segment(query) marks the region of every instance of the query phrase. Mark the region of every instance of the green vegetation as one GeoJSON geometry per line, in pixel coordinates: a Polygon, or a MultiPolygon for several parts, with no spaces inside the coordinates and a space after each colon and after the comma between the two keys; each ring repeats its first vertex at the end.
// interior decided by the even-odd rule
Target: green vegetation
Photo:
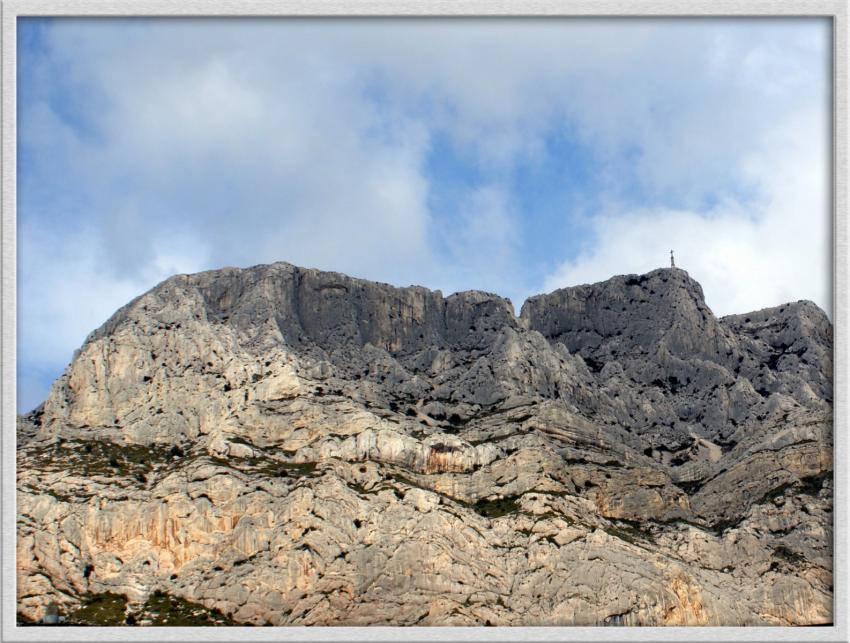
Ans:
{"type": "Polygon", "coordinates": [[[360,495],[375,494],[384,487],[378,487],[378,486],[367,489],[362,485],[358,483],[354,482],[348,482],[347,484],[349,488],[353,489],[356,493],[360,495]]]}
{"type": "Polygon", "coordinates": [[[660,525],[670,525],[681,524],[691,526],[704,531],[709,531],[712,529],[705,524],[684,518],[678,517],[664,520],[656,520],[655,522],[660,525]]]}
{"type": "Polygon", "coordinates": [[[99,594],[87,594],[82,597],[82,604],[77,610],[68,615],[66,624],[71,625],[112,626],[124,625],[126,621],[127,600],[124,596],[110,593],[103,593],[99,594]]]}
{"type": "Polygon", "coordinates": [[[202,605],[156,590],[147,600],[140,613],[135,615],[135,622],[150,620],[153,626],[229,626],[238,625],[234,621],[216,609],[209,609],[202,605]]]}
{"type": "Polygon", "coordinates": [[[693,481],[683,481],[675,482],[674,484],[688,495],[692,495],[701,489],[704,483],[704,480],[695,480],[693,481]]]}
{"type": "MultiPolygon", "coordinates": [[[[71,503],[77,502],[80,498],[61,493],[53,489],[44,489],[43,492],[53,497],[60,502],[71,503]]],[[[87,494],[81,496],[83,499],[91,497],[87,494]]]]}
{"type": "Polygon", "coordinates": [[[832,479],[832,472],[829,472],[818,475],[800,478],[800,492],[807,495],[813,496],[817,496],[822,489],[825,482],[832,479]]]}
{"type": "Polygon", "coordinates": [[[280,462],[275,462],[269,466],[277,472],[273,475],[280,477],[284,477],[284,473],[289,476],[298,477],[310,476],[316,472],[317,462],[292,463],[280,462]]]}
{"type": "Polygon", "coordinates": [[[638,545],[643,542],[655,543],[655,535],[649,530],[644,528],[638,523],[632,521],[622,520],[618,524],[603,528],[607,533],[615,537],[630,543],[638,545]]]}
{"type": "Polygon", "coordinates": [[[519,511],[519,506],[517,502],[517,497],[505,497],[492,500],[479,500],[471,507],[479,514],[488,518],[497,518],[519,511]]]}
{"type": "Polygon", "coordinates": [[[290,462],[282,462],[272,458],[264,456],[245,458],[230,457],[226,459],[214,456],[208,456],[209,460],[213,463],[223,467],[232,468],[242,472],[259,475],[271,478],[278,477],[284,478],[289,477],[296,478],[316,476],[317,462],[298,463],[290,462]]]}
{"type": "Polygon", "coordinates": [[[812,496],[817,496],[822,489],[825,482],[831,478],[831,472],[827,472],[822,474],[800,478],[799,481],[786,482],[771,490],[766,493],[758,500],[756,504],[762,504],[773,501],[785,495],[790,490],[797,493],[812,496]]]}
{"type": "Polygon", "coordinates": [[[710,527],[715,534],[721,537],[725,531],[732,528],[736,527],[742,522],[743,518],[736,519],[722,519],[714,523],[710,527]]]}
{"type": "MultiPolygon", "coordinates": [[[[186,454],[178,445],[153,445],[149,446],[118,444],[107,441],[67,441],[30,450],[25,456],[30,459],[31,466],[48,472],[62,470],[82,478],[97,475],[109,477],[118,476],[133,478],[137,483],[145,484],[154,470],[177,459],[181,461],[206,457],[214,464],[268,477],[287,477],[298,478],[316,475],[317,462],[299,463],[281,462],[270,456],[263,454],[248,458],[221,458],[204,454],[186,454]]],[[[242,444],[250,444],[243,439],[236,437],[230,441],[242,444]]]]}
{"type": "Polygon", "coordinates": [[[390,478],[396,482],[400,484],[406,485],[414,488],[421,487],[416,482],[398,473],[394,472],[390,474],[390,478]]]}
{"type": "Polygon", "coordinates": [[[520,511],[519,513],[532,517],[539,521],[540,520],[557,518],[562,520],[568,525],[575,525],[575,520],[571,517],[550,509],[542,513],[534,513],[527,511],[520,511]]]}
{"type": "MultiPolygon", "coordinates": [[[[200,604],[157,590],[151,594],[143,606],[136,611],[128,610],[128,600],[123,596],[111,593],[89,594],[83,595],[81,606],[66,617],[65,625],[100,626],[144,625],[161,626],[227,626],[238,625],[232,619],[215,609],[210,609],[200,604]]],[[[17,618],[20,624],[34,624],[20,613],[17,618]]]]}
{"type": "Polygon", "coordinates": [[[793,565],[798,565],[805,561],[805,557],[800,554],[791,550],[787,547],[783,545],[778,545],[774,550],[774,556],[778,559],[793,565]]]}
{"type": "Polygon", "coordinates": [[[28,626],[35,625],[38,623],[31,619],[21,612],[19,610],[16,615],[16,624],[19,626],[28,626]]]}
{"type": "Polygon", "coordinates": [[[793,487],[793,483],[787,482],[789,483],[784,483],[766,493],[758,500],[756,504],[762,504],[773,501],[778,498],[784,496],[785,491],[793,487]]]}
{"type": "Polygon", "coordinates": [[[49,472],[63,470],[74,476],[87,477],[98,475],[109,477],[118,476],[134,477],[138,482],[145,483],[149,474],[156,466],[171,462],[173,448],[166,445],[154,445],[148,446],[116,443],[96,440],[78,441],[63,441],[25,451],[23,456],[29,459],[33,467],[49,472]]]}

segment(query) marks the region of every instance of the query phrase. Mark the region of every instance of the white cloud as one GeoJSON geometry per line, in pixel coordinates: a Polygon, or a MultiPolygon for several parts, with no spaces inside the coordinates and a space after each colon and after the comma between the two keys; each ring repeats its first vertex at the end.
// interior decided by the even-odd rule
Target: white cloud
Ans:
{"type": "MultiPolygon", "coordinates": [[[[823,305],[828,288],[819,259],[829,238],[823,128],[829,24],[794,21],[602,19],[560,20],[273,21],[165,20],[55,20],[45,33],[48,54],[32,69],[36,94],[23,104],[19,134],[39,161],[36,175],[22,174],[19,283],[22,361],[60,369],[84,336],[118,307],[172,272],[284,260],[383,281],[453,289],[480,288],[511,296],[517,306],[535,278],[548,288],[656,267],[672,244],[694,276],[701,280],[714,310],[727,313],[806,296],[823,305]],[[566,219],[598,202],[587,221],[598,242],[569,260],[523,255],[523,214],[511,180],[512,168],[542,158],[549,138],[565,133],[580,145],[596,172],[595,195],[582,194],[561,204],[566,219]],[[456,193],[453,219],[434,209],[430,154],[437,137],[447,137],[475,178],[456,193]],[[548,278],[530,276],[531,265],[554,267],[548,278]]],[[[565,237],[565,252],[577,242],[565,237]]]]}
{"type": "Polygon", "coordinates": [[[196,23],[185,33],[162,23],[153,30],[101,30],[98,23],[82,22],[60,26],[55,32],[56,67],[69,65],[75,70],[74,91],[93,93],[92,104],[106,106],[98,116],[98,136],[88,141],[79,136],[69,157],[85,161],[74,168],[91,197],[92,210],[85,215],[97,227],[116,271],[141,271],[152,256],[151,245],[173,233],[174,227],[209,244],[214,263],[249,264],[283,259],[379,277],[380,259],[400,266],[396,278],[420,277],[410,259],[429,255],[425,242],[427,185],[420,170],[427,144],[427,133],[414,122],[377,120],[359,86],[352,85],[343,62],[321,48],[302,55],[297,37],[293,43],[273,33],[228,30],[212,23],[196,23]]]}
{"type": "Polygon", "coordinates": [[[651,204],[635,208],[614,196],[604,209],[588,219],[595,240],[581,255],[562,262],[544,281],[544,290],[606,279],[615,273],[642,272],[667,264],[670,248],[676,248],[680,265],[702,284],[709,306],[719,315],[739,313],[800,299],[812,299],[831,316],[832,228],[831,219],[830,42],[825,23],[814,29],[794,31],[787,22],[766,38],[748,41],[733,32],[716,34],[708,54],[709,78],[695,74],[694,81],[707,83],[705,88],[689,93],[702,101],[669,115],[662,133],[660,120],[644,131],[627,132],[609,128],[609,135],[631,143],[640,151],[640,171],[646,186],[677,191],[685,196],[684,210],[651,204]],[[716,203],[703,206],[700,187],[713,184],[716,203]]]}
{"type": "Polygon", "coordinates": [[[674,211],[662,208],[637,210],[592,218],[595,242],[584,254],[563,263],[545,281],[544,290],[603,280],[616,273],[642,273],[668,264],[669,249],[676,249],[677,264],[702,284],[708,306],[718,315],[741,313],[801,299],[811,299],[832,316],[830,197],[829,181],[831,162],[825,152],[829,147],[828,113],[803,110],[776,124],[759,153],[741,160],[741,172],[746,172],[759,188],[757,199],[743,203],[731,198],[706,211],[674,211]]]}
{"type": "Polygon", "coordinates": [[[83,229],[72,232],[62,232],[25,223],[19,231],[18,266],[17,352],[19,357],[18,410],[28,411],[45,399],[48,383],[58,376],[89,333],[106,321],[120,306],[173,274],[198,272],[207,262],[203,248],[177,236],[158,242],[143,270],[131,278],[111,273],[96,231],[83,229]]]}
{"type": "MultiPolygon", "coordinates": [[[[434,273],[435,287],[439,287],[447,294],[451,292],[474,289],[480,284],[499,284],[501,288],[495,293],[502,296],[514,298],[521,292],[524,285],[520,275],[513,272],[521,260],[519,253],[519,232],[517,217],[509,194],[499,186],[489,185],[454,196],[458,206],[457,214],[451,225],[437,231],[440,243],[444,245],[448,259],[444,269],[434,273]]],[[[512,301],[516,306],[522,302],[512,301]]]]}

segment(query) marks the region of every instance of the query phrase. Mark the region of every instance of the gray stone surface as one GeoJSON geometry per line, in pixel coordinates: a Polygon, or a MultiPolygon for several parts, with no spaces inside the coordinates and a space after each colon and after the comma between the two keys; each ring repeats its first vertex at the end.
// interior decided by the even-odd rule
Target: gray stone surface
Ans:
{"type": "Polygon", "coordinates": [[[517,319],[509,300],[476,291],[448,296],[419,287],[399,288],[284,264],[174,276],[121,309],[89,337],[39,410],[18,420],[18,607],[28,618],[40,618],[50,600],[69,610],[85,592],[116,591],[139,603],[157,588],[222,610],[240,622],[263,624],[691,625],[822,624],[832,621],[832,326],[821,310],[806,301],[717,320],[705,305],[700,286],[681,269],[663,269],[529,298],[517,319]]]}

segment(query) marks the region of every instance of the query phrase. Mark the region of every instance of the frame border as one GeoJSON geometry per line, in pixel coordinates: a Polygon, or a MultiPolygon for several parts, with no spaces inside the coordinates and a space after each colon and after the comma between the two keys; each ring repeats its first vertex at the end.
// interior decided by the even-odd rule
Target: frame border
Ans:
{"type": "Polygon", "coordinates": [[[833,577],[835,625],[828,627],[668,627],[625,628],[577,627],[508,627],[486,628],[455,627],[203,628],[80,628],[16,627],[15,557],[16,292],[16,18],[28,16],[63,17],[205,17],[293,17],[297,16],[378,17],[736,17],[824,17],[832,20],[833,62],[833,253],[834,389],[840,392],[834,403],[834,461],[846,465],[850,460],[847,441],[848,341],[848,152],[848,79],[850,75],[848,48],[848,0],[525,0],[521,5],[507,0],[194,0],[177,3],[172,0],[4,0],[0,5],[2,61],[2,165],[2,220],[0,224],[0,281],[2,289],[0,333],[2,422],[0,449],[2,456],[2,581],[0,585],[1,641],[395,641],[560,641],[565,640],[588,641],[848,641],[850,602],[848,598],[848,472],[845,465],[835,468],[833,577]]]}

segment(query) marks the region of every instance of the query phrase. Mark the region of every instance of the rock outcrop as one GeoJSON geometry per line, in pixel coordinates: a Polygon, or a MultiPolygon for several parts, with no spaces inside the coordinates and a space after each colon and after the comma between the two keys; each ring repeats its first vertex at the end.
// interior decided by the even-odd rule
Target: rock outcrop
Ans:
{"type": "Polygon", "coordinates": [[[95,593],[125,596],[130,607],[167,594],[204,606],[238,623],[288,625],[810,625],[832,623],[832,325],[816,305],[805,301],[718,320],[704,303],[700,285],[675,267],[557,291],[527,300],[518,319],[509,300],[477,291],[453,294],[367,282],[339,274],[275,265],[174,276],[122,308],[88,338],[43,405],[18,421],[18,609],[23,618],[40,619],[51,601],[68,613],[95,593]]]}

